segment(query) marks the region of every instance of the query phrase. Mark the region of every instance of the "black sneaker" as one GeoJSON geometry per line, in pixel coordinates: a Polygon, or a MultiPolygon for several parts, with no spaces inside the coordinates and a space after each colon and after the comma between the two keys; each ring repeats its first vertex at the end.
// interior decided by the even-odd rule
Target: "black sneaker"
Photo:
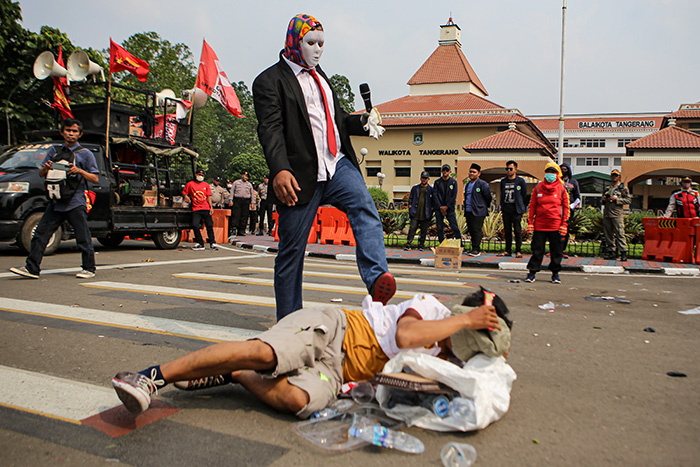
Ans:
{"type": "Polygon", "coordinates": [[[558,273],[552,273],[552,275],[551,282],[554,284],[561,284],[561,280],[558,273]]]}
{"type": "Polygon", "coordinates": [[[30,278],[35,279],[39,279],[39,274],[35,274],[30,272],[25,268],[27,267],[21,267],[17,268],[13,267],[9,269],[9,270],[14,273],[21,276],[30,278]]]}
{"type": "Polygon", "coordinates": [[[474,250],[469,253],[469,256],[476,257],[480,256],[482,252],[474,250]]]}
{"type": "Polygon", "coordinates": [[[628,252],[624,251],[620,253],[620,259],[622,262],[626,262],[627,260],[627,253],[628,252]]]}
{"type": "Polygon", "coordinates": [[[205,247],[201,244],[195,244],[195,245],[191,247],[191,249],[197,251],[201,251],[205,250],[205,247]]]}
{"type": "Polygon", "coordinates": [[[534,283],[535,281],[535,273],[531,272],[529,272],[524,282],[529,283],[534,283]]]}
{"type": "Polygon", "coordinates": [[[128,410],[135,414],[141,413],[148,409],[151,401],[150,395],[157,392],[157,383],[164,385],[164,381],[157,381],[147,377],[139,373],[124,372],[120,372],[112,379],[112,384],[119,398],[128,410]]]}
{"type": "Polygon", "coordinates": [[[217,244],[215,243],[211,243],[210,245],[210,249],[213,250],[218,250],[219,248],[217,244]]]}
{"type": "Polygon", "coordinates": [[[407,244],[404,249],[404,251],[410,251],[412,248],[413,247],[409,244],[407,244]]]}
{"type": "Polygon", "coordinates": [[[225,375],[219,375],[217,376],[213,376],[184,381],[175,382],[174,385],[177,389],[188,391],[203,389],[224,385],[231,383],[230,378],[228,380],[225,375]]]}

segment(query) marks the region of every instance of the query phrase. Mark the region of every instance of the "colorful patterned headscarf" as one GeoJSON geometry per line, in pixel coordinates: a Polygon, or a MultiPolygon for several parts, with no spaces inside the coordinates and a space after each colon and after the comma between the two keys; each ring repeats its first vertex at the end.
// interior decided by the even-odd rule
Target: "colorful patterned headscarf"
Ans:
{"type": "Polygon", "coordinates": [[[305,34],[314,28],[321,27],[321,23],[312,16],[304,14],[300,14],[293,17],[289,23],[285,43],[285,49],[283,55],[292,62],[302,67],[309,68],[309,66],[304,59],[301,51],[300,44],[305,34]]]}

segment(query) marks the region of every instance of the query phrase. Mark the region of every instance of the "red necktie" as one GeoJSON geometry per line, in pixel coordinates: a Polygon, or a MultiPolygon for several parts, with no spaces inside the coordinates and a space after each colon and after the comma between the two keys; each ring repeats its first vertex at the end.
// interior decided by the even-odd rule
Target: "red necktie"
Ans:
{"type": "Polygon", "coordinates": [[[307,70],[313,77],[319,87],[324,106],[327,126],[327,140],[329,149],[335,158],[338,151],[336,142],[336,138],[333,119],[330,110],[327,97],[318,75],[314,69],[307,70]]]}

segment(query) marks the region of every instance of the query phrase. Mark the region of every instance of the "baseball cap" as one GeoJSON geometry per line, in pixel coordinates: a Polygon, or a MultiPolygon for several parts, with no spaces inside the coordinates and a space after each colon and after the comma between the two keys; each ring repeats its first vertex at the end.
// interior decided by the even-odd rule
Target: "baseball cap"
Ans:
{"type": "Polygon", "coordinates": [[[441,169],[443,171],[447,170],[451,170],[451,166],[448,164],[444,164],[441,169]]]}
{"type": "Polygon", "coordinates": [[[430,176],[428,172],[427,171],[423,171],[421,174],[421,178],[430,178],[430,176]]]}
{"type": "Polygon", "coordinates": [[[614,169],[611,171],[611,175],[621,175],[621,173],[618,169],[614,169]]]}
{"type": "Polygon", "coordinates": [[[197,170],[196,168],[195,174],[204,174],[205,172],[203,168],[198,168],[197,170]]]}
{"type": "Polygon", "coordinates": [[[692,179],[690,177],[686,176],[681,179],[681,183],[684,182],[688,182],[692,183],[692,179]]]}

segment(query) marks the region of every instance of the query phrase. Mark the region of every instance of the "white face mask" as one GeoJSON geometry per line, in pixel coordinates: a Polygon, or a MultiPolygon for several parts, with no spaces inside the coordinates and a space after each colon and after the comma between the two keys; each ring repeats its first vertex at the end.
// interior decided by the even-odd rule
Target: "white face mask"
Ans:
{"type": "Polygon", "coordinates": [[[196,175],[196,181],[201,182],[204,180],[204,176],[198,175],[196,175]]]}
{"type": "Polygon", "coordinates": [[[314,30],[305,34],[301,42],[300,47],[304,60],[310,67],[314,67],[318,65],[323,52],[324,38],[324,33],[320,30],[314,30]]]}
{"type": "Polygon", "coordinates": [[[232,188],[233,185],[231,184],[227,184],[227,188],[230,188],[228,189],[232,188]]]}

